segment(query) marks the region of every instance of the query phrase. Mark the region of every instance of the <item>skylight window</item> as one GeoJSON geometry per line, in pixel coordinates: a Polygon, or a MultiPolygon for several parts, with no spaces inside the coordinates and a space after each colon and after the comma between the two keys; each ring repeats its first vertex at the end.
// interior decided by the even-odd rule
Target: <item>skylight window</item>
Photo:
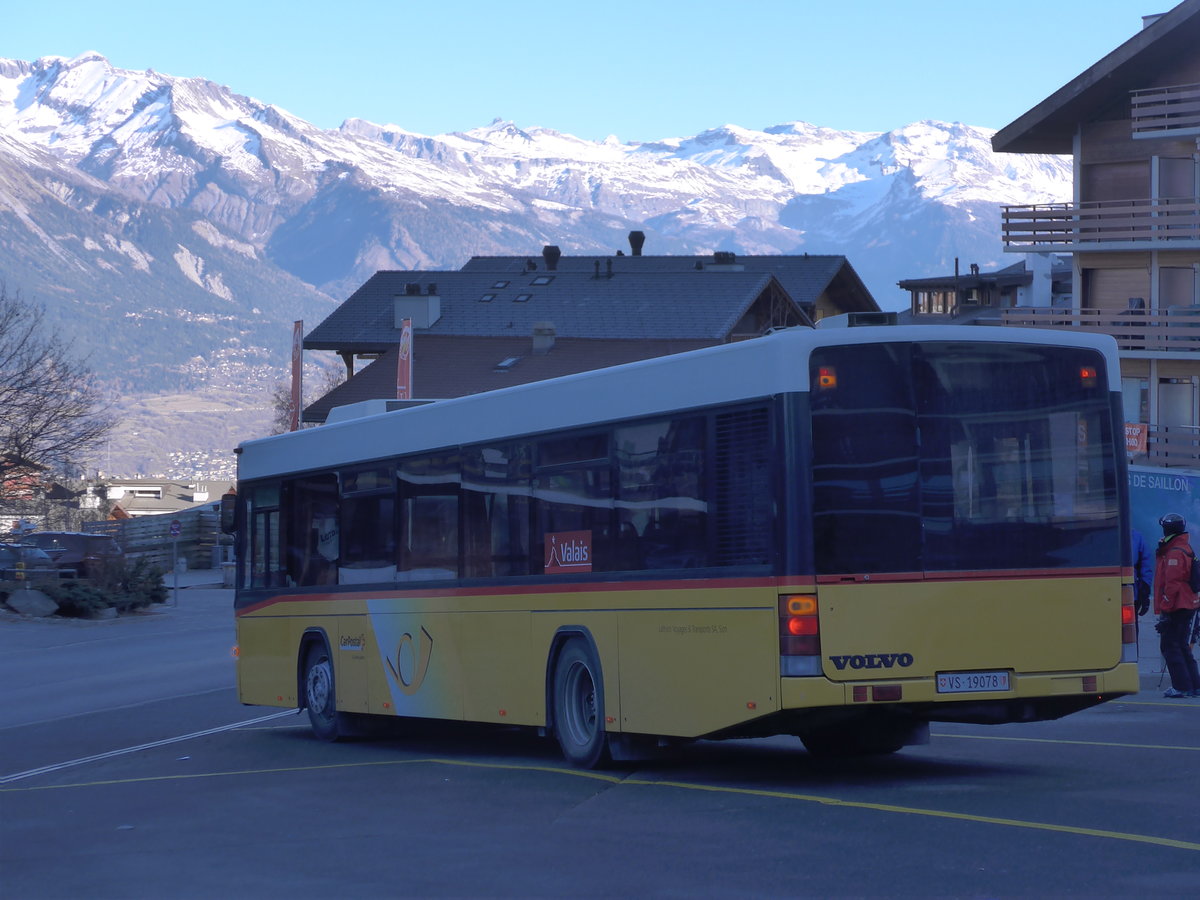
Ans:
{"type": "Polygon", "coordinates": [[[548,275],[542,275],[536,277],[532,280],[531,285],[536,286],[542,286],[550,284],[554,280],[554,276],[548,275]]]}
{"type": "Polygon", "coordinates": [[[530,293],[523,293],[518,295],[514,298],[514,302],[526,302],[530,300],[534,296],[530,293]]]}
{"type": "Polygon", "coordinates": [[[495,369],[499,371],[505,371],[510,370],[518,364],[522,357],[518,356],[511,357],[508,357],[497,363],[495,369]]]}
{"type": "Polygon", "coordinates": [[[480,302],[491,302],[496,298],[496,294],[492,293],[484,293],[480,298],[480,302]]]}
{"type": "Polygon", "coordinates": [[[507,280],[500,280],[495,282],[492,286],[493,289],[497,290],[506,288],[511,283],[507,280]]]}

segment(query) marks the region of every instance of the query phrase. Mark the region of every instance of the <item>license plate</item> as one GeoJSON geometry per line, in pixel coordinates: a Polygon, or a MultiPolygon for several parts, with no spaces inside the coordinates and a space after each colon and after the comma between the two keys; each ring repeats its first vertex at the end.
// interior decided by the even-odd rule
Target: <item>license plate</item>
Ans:
{"type": "Polygon", "coordinates": [[[936,674],[936,688],[938,693],[960,693],[1006,691],[1010,689],[1010,674],[1006,671],[985,671],[981,672],[950,672],[936,674]]]}

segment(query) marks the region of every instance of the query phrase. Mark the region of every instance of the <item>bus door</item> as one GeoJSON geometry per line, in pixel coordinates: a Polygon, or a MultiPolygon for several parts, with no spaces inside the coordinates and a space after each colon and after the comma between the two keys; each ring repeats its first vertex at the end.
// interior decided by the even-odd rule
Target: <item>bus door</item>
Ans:
{"type": "Polygon", "coordinates": [[[1114,433],[1103,356],[1091,350],[1015,343],[896,343],[820,348],[812,356],[811,422],[812,520],[823,674],[840,681],[933,676],[943,672],[1041,672],[1111,668],[1120,658],[1120,517],[1114,433]]]}

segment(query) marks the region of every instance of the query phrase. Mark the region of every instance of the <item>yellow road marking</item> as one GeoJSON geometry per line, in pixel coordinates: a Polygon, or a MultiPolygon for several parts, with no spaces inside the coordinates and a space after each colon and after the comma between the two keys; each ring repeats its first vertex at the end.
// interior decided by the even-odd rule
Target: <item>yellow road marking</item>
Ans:
{"type": "Polygon", "coordinates": [[[1140,834],[913,807],[857,801],[784,791],[701,784],[677,781],[630,778],[598,772],[547,766],[489,763],[438,758],[407,759],[308,766],[155,776],[68,784],[9,788],[0,788],[0,793],[14,793],[205,778],[273,774],[400,765],[426,764],[468,768],[548,773],[600,781],[620,786],[653,787],[757,797],[812,803],[824,806],[894,813],[1110,839],[1200,852],[1200,843],[1140,834]]]}

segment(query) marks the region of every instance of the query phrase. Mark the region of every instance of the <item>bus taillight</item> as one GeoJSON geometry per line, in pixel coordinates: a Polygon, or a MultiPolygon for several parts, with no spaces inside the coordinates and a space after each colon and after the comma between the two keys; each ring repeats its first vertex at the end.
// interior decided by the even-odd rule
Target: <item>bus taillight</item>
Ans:
{"type": "Polygon", "coordinates": [[[1133,584],[1123,584],[1121,595],[1121,606],[1122,662],[1136,662],[1138,658],[1137,631],[1137,617],[1134,604],[1135,589],[1133,584]]]}
{"type": "Polygon", "coordinates": [[[781,595],[779,600],[780,612],[780,640],[781,674],[786,677],[821,675],[820,638],[816,597],[809,595],[781,595]]]}

